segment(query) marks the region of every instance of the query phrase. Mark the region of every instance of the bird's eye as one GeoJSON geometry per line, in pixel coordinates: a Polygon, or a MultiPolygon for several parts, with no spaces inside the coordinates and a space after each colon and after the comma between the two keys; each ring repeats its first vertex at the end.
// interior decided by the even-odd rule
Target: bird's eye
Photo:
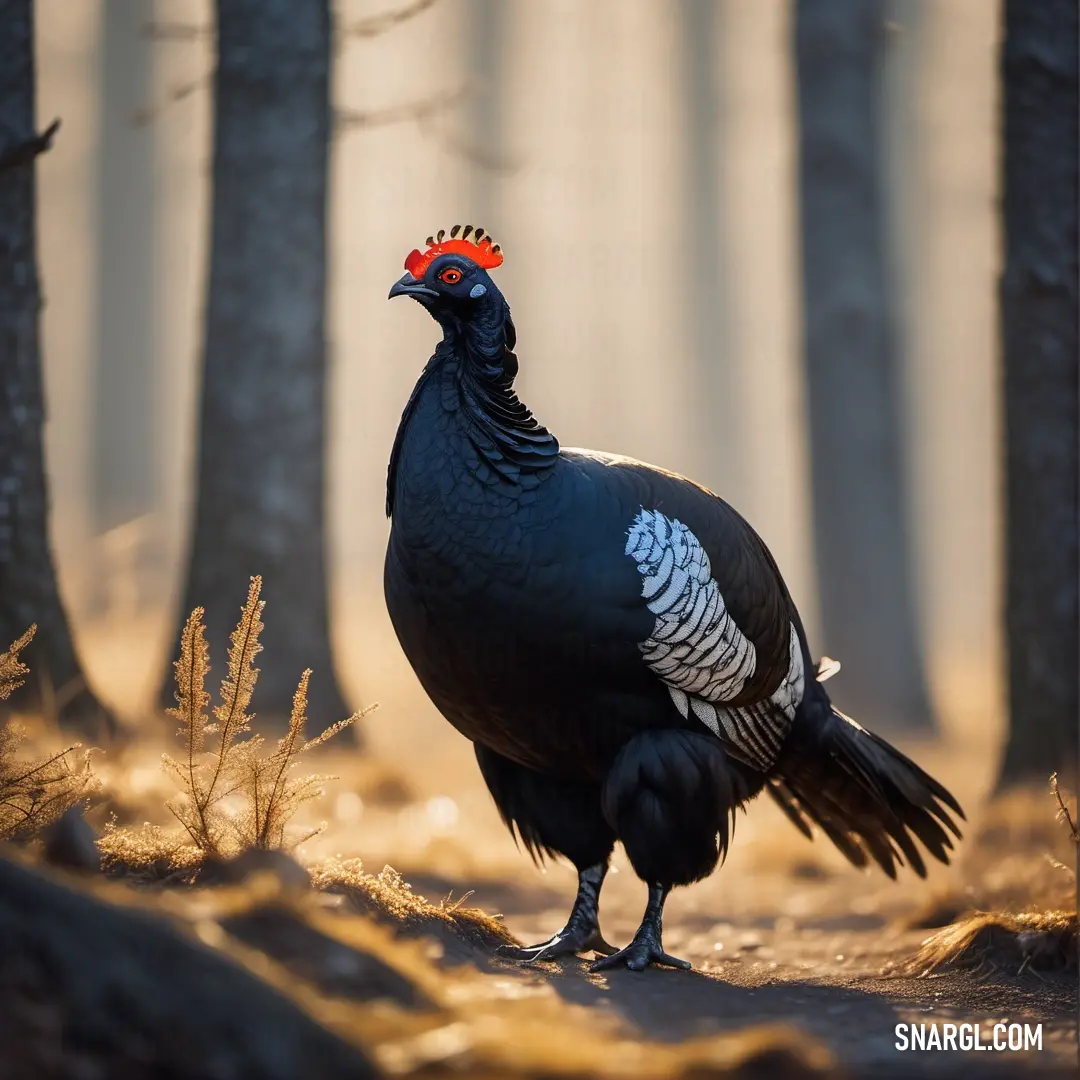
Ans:
{"type": "Polygon", "coordinates": [[[448,267],[439,274],[439,280],[446,284],[452,285],[458,283],[462,278],[462,274],[460,270],[453,267],[448,267]]]}

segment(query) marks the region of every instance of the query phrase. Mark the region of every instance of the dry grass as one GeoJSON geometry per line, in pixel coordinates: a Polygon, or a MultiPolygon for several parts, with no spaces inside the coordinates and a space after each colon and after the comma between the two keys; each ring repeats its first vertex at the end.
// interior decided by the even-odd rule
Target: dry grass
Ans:
{"type": "MultiPolygon", "coordinates": [[[[1065,828],[1069,840],[1073,846],[1075,854],[1080,854],[1080,832],[1066,801],[1061,792],[1058,780],[1058,776],[1055,772],[1050,778],[1050,790],[1056,801],[1058,808],[1056,815],[1056,821],[1065,828]]],[[[1051,863],[1057,868],[1063,870],[1071,879],[1074,885],[1077,879],[1075,859],[1072,867],[1067,866],[1050,856],[1051,863]]]]}
{"type": "Polygon", "coordinates": [[[134,829],[111,824],[99,843],[108,872],[129,874],[143,882],[189,882],[204,859],[227,859],[245,850],[289,850],[313,836],[321,829],[290,830],[290,823],[299,808],[322,794],[327,775],[295,775],[300,759],[364,715],[363,710],[335,724],[315,738],[306,739],[308,669],[300,677],[286,734],[269,751],[262,735],[252,732],[252,716],[248,711],[259,672],[254,662],[261,649],[262,613],[261,578],[253,576],[239,622],[230,637],[227,672],[211,719],[206,681],[210,669],[202,607],[193,611],[182,632],[180,658],[174,663],[177,706],[167,711],[179,724],[180,756],[163,755],[163,766],[181,790],[165,805],[184,830],[179,836],[155,825],[134,829]]]}
{"type": "Polygon", "coordinates": [[[104,832],[97,842],[103,872],[110,876],[121,877],[136,886],[191,884],[195,880],[206,857],[203,851],[187,841],[185,834],[148,823],[140,827],[120,826],[111,821],[106,823],[104,832]]]}
{"type": "Polygon", "coordinates": [[[214,723],[206,713],[211,698],[204,687],[210,667],[201,607],[188,618],[181,637],[181,655],[175,664],[177,706],[168,713],[181,724],[178,733],[185,750],[180,760],[165,754],[164,764],[181,786],[181,796],[167,805],[199,851],[220,857],[236,850],[282,848],[300,843],[314,832],[287,838],[286,827],[300,805],[319,796],[326,777],[317,775],[292,776],[301,756],[335,736],[363,715],[359,712],[335,724],[314,739],[305,739],[309,669],[302,674],[294,699],[287,732],[272,751],[265,753],[263,736],[251,733],[251,717],[247,712],[260,670],[253,663],[259,652],[264,602],[260,600],[261,578],[253,576],[239,623],[231,635],[228,653],[228,673],[221,685],[220,704],[213,708],[214,723]],[[222,806],[231,797],[239,797],[243,804],[238,812],[227,813],[222,806]]]}
{"type": "Polygon", "coordinates": [[[934,894],[907,924],[913,927],[943,927],[926,940],[907,970],[925,975],[942,968],[972,969],[978,974],[1014,974],[1075,970],[1078,953],[1075,858],[1080,835],[1055,775],[1050,778],[1050,791],[1056,802],[1056,825],[1048,828],[1048,813],[1031,814],[1029,796],[1014,794],[999,803],[980,839],[980,852],[974,863],[981,868],[978,877],[962,892],[934,894]],[[1051,847],[1063,853],[1071,848],[1073,867],[1055,856],[1051,847]],[[1018,830],[1029,845],[1035,839],[1037,847],[1018,844],[1018,830]],[[1003,855],[1002,840],[1008,841],[1003,855]]]}
{"type": "Polygon", "coordinates": [[[1034,973],[1075,969],[1077,964],[1077,912],[1054,911],[1015,914],[976,912],[940,930],[927,939],[911,964],[912,970],[924,975],[945,967],[972,969],[978,974],[1022,974],[1026,969],[1034,973]]]}
{"type": "MultiPolygon", "coordinates": [[[[261,649],[261,580],[255,577],[230,642],[227,674],[211,719],[206,680],[209,668],[202,609],[194,610],[182,633],[180,656],[175,665],[177,706],[169,712],[179,723],[180,755],[162,755],[166,772],[182,789],[166,806],[183,831],[147,823],[137,828],[108,821],[98,843],[104,872],[140,886],[171,886],[242,880],[247,853],[289,851],[316,833],[317,829],[289,831],[288,823],[299,807],[320,795],[326,775],[293,775],[300,758],[364,714],[358,713],[313,739],[305,740],[307,672],[300,679],[287,733],[269,753],[261,736],[252,732],[248,709],[259,671],[253,662],[261,649]]],[[[352,910],[374,918],[405,937],[428,936],[440,941],[444,955],[453,960],[475,959],[493,952],[500,945],[517,943],[500,921],[458,899],[434,904],[415,894],[405,880],[389,866],[375,876],[364,873],[359,859],[329,861],[315,868],[312,883],[319,892],[340,895],[352,910]]]]}
{"type": "Polygon", "coordinates": [[[1046,911],[1067,910],[1075,907],[1077,840],[1072,818],[1066,807],[1055,776],[1051,778],[1050,789],[1055,802],[1057,821],[1048,811],[1046,794],[1033,789],[1015,789],[994,801],[987,809],[978,835],[974,837],[949,885],[929,892],[915,910],[897,922],[904,929],[938,929],[977,911],[1046,911]]]}
{"type": "Polygon", "coordinates": [[[397,871],[388,865],[377,875],[365,874],[360,859],[330,860],[314,868],[312,874],[312,885],[318,890],[343,896],[352,910],[372,917],[405,936],[433,936],[443,944],[448,959],[458,961],[473,958],[478,954],[489,954],[502,945],[520,945],[500,920],[476,908],[465,907],[466,895],[455,901],[448,897],[436,905],[414,893],[411,887],[397,871]]]}
{"type": "MultiPolygon", "coordinates": [[[[23,843],[31,839],[73,807],[88,800],[98,787],[90,766],[90,757],[78,743],[42,756],[27,756],[23,753],[28,742],[26,731],[10,721],[0,732],[0,840],[23,843]]],[[[0,654],[0,699],[5,699],[22,684],[30,670],[19,659],[19,653],[31,642],[37,627],[32,625],[6,652],[0,654]]]]}
{"type": "Polygon", "coordinates": [[[6,652],[0,654],[0,700],[4,700],[10,697],[11,693],[22,685],[29,672],[29,668],[19,660],[19,654],[28,645],[35,635],[37,627],[35,623],[10,646],[6,652]]]}
{"type": "Polygon", "coordinates": [[[26,735],[12,723],[0,730],[0,840],[22,843],[32,839],[74,806],[86,803],[97,790],[97,782],[92,772],[89,752],[82,752],[81,744],[73,744],[59,751],[39,757],[26,757],[21,753],[27,741],[26,735]]]}

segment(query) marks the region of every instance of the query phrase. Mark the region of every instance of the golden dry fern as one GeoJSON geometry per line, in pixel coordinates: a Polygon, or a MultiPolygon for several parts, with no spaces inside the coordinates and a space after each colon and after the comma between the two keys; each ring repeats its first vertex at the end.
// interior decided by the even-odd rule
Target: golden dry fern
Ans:
{"type": "Polygon", "coordinates": [[[36,624],[32,624],[27,631],[16,640],[4,653],[0,654],[0,700],[4,700],[10,697],[11,693],[22,685],[30,669],[18,658],[21,651],[26,648],[35,635],[37,628],[36,624]]]}
{"type": "MultiPolygon", "coordinates": [[[[0,728],[0,840],[23,842],[30,839],[73,806],[87,799],[97,789],[97,781],[91,770],[89,753],[81,753],[81,744],[75,743],[60,751],[36,758],[26,759],[19,754],[28,738],[12,722],[0,728]]],[[[33,638],[37,628],[33,625],[0,655],[0,700],[6,699],[23,684],[30,670],[18,657],[33,638]]]]}
{"type": "Polygon", "coordinates": [[[202,608],[194,609],[182,632],[180,657],[175,663],[177,705],[168,714],[179,721],[184,751],[179,759],[164,754],[164,766],[182,787],[181,795],[166,805],[203,855],[222,857],[244,849],[292,848],[318,832],[318,828],[289,837],[286,826],[301,805],[321,795],[321,785],[331,777],[319,775],[295,776],[294,771],[305,753],[322,744],[365,715],[370,709],[358,711],[312,739],[305,739],[309,669],[302,674],[293,702],[287,733],[269,753],[262,735],[250,732],[252,718],[248,710],[259,672],[253,661],[262,649],[259,639],[262,628],[261,577],[252,577],[240,620],[230,638],[227,675],[221,684],[220,701],[209,716],[210,695],[204,686],[210,669],[202,608]]]}

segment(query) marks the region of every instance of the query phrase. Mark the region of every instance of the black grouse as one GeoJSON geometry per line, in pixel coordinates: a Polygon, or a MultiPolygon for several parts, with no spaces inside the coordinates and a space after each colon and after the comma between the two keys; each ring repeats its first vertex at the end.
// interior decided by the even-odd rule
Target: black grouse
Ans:
{"type": "Polygon", "coordinates": [[[813,823],[858,867],[873,859],[891,878],[904,861],[922,876],[926,869],[916,841],[945,863],[963,810],[948,791],[892,746],[834,709],[814,668],[801,621],[772,555],[748,523],[719,497],[684,477],[623,456],[563,447],[514,394],[516,332],[507,303],[487,271],[502,263],[501,251],[482,230],[456,227],[410,253],[390,296],[412,296],[437,320],[444,334],[406,404],[388,467],[387,513],[392,519],[384,577],[386,603],[400,642],[425,691],[448,721],[474,743],[480,770],[504,821],[534,855],[564,855],[579,872],[579,891],[567,924],[548,941],[511,953],[524,960],[588,951],[605,954],[592,968],[690,965],[663,952],[661,914],[669,889],[705,878],[727,851],[735,810],[766,788],[797,828],[810,837],[813,823]],[[617,952],[600,934],[597,899],[617,840],[650,892],[646,912],[632,943],[617,952]]]}

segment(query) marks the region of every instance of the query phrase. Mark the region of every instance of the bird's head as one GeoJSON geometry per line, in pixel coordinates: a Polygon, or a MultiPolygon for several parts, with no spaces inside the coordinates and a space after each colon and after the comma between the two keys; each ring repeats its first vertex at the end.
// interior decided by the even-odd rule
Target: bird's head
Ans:
{"type": "Polygon", "coordinates": [[[454,225],[448,237],[443,229],[427,239],[425,251],[413,250],[405,260],[406,273],[392,286],[388,297],[409,296],[421,303],[446,330],[460,330],[473,324],[501,321],[506,313],[505,301],[487,272],[503,262],[501,250],[482,229],[454,225]]]}

